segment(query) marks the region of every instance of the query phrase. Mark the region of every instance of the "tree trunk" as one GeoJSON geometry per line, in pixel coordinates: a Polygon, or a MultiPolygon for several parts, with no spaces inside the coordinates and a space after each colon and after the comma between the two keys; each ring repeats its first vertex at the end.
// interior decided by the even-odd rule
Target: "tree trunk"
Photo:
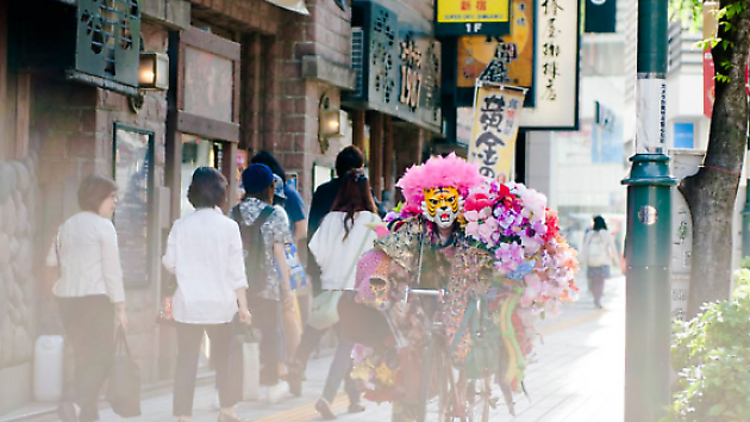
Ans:
{"type": "MultiPolygon", "coordinates": [[[[727,32],[726,25],[719,25],[718,38],[734,43],[725,50],[721,42],[711,50],[717,73],[729,76],[730,80],[725,83],[716,80],[715,97],[707,152],[703,166],[697,174],[683,180],[679,188],[684,195],[691,211],[693,224],[693,244],[691,278],[687,318],[694,317],[704,302],[727,299],[730,293],[731,277],[733,219],[734,207],[747,144],[748,102],[745,86],[745,73],[750,45],[750,0],[741,0],[747,5],[743,11],[729,19],[732,29],[727,32]],[[721,64],[727,62],[732,65],[728,70],[721,64]]],[[[735,1],[721,0],[720,4],[722,8],[735,1]]]]}

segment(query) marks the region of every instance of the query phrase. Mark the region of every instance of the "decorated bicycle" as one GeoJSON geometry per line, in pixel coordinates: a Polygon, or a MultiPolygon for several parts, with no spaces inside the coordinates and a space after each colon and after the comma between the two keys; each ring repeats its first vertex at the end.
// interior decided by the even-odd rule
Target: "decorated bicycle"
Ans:
{"type": "Polygon", "coordinates": [[[369,333],[382,333],[360,341],[354,351],[352,377],[362,381],[366,398],[378,402],[393,401],[393,421],[488,421],[490,408],[498,403],[492,394],[492,382],[498,384],[509,409],[513,413],[513,393],[522,393],[524,372],[532,353],[535,321],[543,315],[557,313],[562,302],[575,299],[574,275],[577,270],[575,253],[559,234],[556,214],[547,208],[544,196],[520,184],[504,184],[482,178],[476,166],[452,154],[447,157],[433,157],[424,164],[410,168],[398,183],[405,201],[385,218],[389,226],[377,228],[380,236],[374,249],[363,256],[357,269],[357,293],[351,302],[376,312],[368,317],[369,333]]]}

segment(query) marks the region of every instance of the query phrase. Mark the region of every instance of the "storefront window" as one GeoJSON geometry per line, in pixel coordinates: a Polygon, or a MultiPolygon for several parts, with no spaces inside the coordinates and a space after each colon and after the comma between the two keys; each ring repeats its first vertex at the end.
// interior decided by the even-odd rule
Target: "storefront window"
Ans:
{"type": "Polygon", "coordinates": [[[142,287],[150,284],[149,233],[149,213],[151,206],[153,187],[153,164],[151,159],[153,152],[153,132],[117,125],[115,126],[113,175],[118,187],[118,203],[114,218],[114,223],[117,229],[120,254],[123,268],[123,280],[126,287],[142,287]]]}
{"type": "Polygon", "coordinates": [[[222,143],[187,134],[182,134],[182,155],[181,178],[181,217],[194,210],[187,198],[187,193],[195,170],[200,167],[210,167],[215,168],[221,172],[222,152],[222,143]]]}

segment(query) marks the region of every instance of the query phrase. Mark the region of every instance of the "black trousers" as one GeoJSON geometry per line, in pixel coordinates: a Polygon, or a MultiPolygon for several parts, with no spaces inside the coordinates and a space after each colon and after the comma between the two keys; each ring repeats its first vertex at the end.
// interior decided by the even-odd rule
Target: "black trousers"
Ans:
{"type": "Polygon", "coordinates": [[[279,364],[285,361],[284,355],[283,336],[283,327],[281,317],[280,301],[266,299],[255,296],[248,295],[248,302],[252,315],[253,326],[261,331],[261,338],[259,346],[261,370],[260,371],[260,385],[273,386],[279,382],[279,364]]]}
{"type": "Polygon", "coordinates": [[[174,385],[173,412],[175,416],[192,416],[195,387],[200,348],[204,333],[208,334],[211,344],[212,361],[216,371],[216,381],[221,407],[231,407],[240,401],[242,389],[241,366],[241,354],[237,352],[236,328],[234,323],[204,325],[198,324],[175,323],[178,340],[178,353],[174,385]]]}
{"type": "Polygon", "coordinates": [[[114,307],[107,295],[96,295],[73,298],[57,298],[63,324],[65,328],[68,342],[72,347],[75,361],[73,401],[81,408],[80,422],[91,422],[99,420],[98,406],[97,402],[103,385],[109,374],[114,353],[114,307]]]}

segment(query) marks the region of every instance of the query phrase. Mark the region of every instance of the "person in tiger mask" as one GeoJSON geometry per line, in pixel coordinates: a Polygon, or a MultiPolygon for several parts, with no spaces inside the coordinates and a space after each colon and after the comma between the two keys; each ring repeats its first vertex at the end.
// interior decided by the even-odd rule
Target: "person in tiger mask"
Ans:
{"type": "MultiPolygon", "coordinates": [[[[479,281],[484,277],[492,277],[492,258],[468,242],[461,228],[463,205],[471,190],[484,182],[476,166],[452,154],[445,157],[432,157],[423,164],[411,167],[397,183],[404,198],[400,206],[386,216],[387,231],[380,227],[379,238],[375,240],[375,249],[362,258],[383,262],[379,277],[362,276],[357,287],[362,294],[354,301],[380,309],[394,331],[394,338],[385,345],[373,343],[366,345],[368,357],[358,359],[355,352],[353,377],[358,376],[365,386],[365,398],[378,402],[393,401],[393,422],[408,422],[416,420],[419,412],[417,386],[413,384],[419,377],[424,350],[425,331],[424,318],[431,318],[435,313],[436,301],[412,296],[406,303],[402,300],[407,287],[425,289],[445,289],[444,306],[449,306],[450,316],[445,318],[449,335],[452,325],[454,334],[462,320],[471,289],[482,289],[486,284],[479,281]],[[359,364],[366,360],[370,363],[379,359],[390,364],[377,367],[378,375],[359,364]],[[398,363],[385,356],[399,355],[398,363]],[[378,301],[368,298],[377,290],[378,301]]],[[[455,354],[459,360],[468,352],[467,345],[460,342],[455,354]]],[[[347,319],[356,322],[356,317],[347,319]]]]}

